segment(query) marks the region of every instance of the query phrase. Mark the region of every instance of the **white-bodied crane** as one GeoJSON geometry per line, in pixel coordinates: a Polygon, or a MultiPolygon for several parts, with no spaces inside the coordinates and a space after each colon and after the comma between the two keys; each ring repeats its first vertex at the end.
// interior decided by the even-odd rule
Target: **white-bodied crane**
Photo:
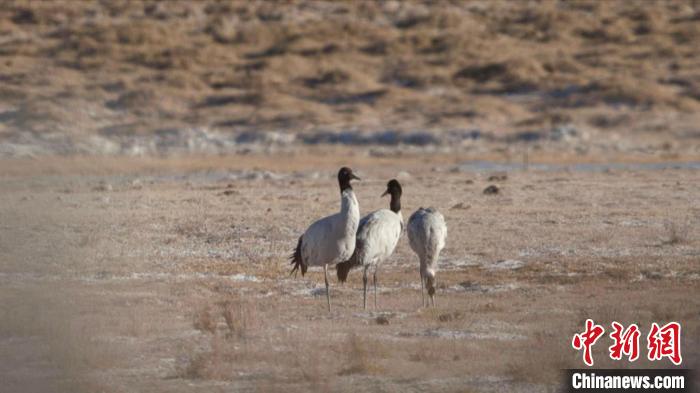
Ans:
{"type": "Polygon", "coordinates": [[[293,266],[291,273],[301,270],[302,277],[310,266],[322,266],[324,271],[328,310],[331,311],[330,292],[327,270],[329,265],[335,265],[346,260],[352,256],[355,249],[356,240],[355,236],[357,231],[360,217],[358,202],[351,186],[351,180],[355,179],[360,180],[349,167],[342,167],[337,174],[341,197],[341,205],[338,213],[322,218],[311,224],[299,239],[295,250],[290,259],[293,266]]]}
{"type": "Polygon", "coordinates": [[[435,295],[436,275],[438,268],[438,260],[440,252],[444,248],[447,234],[447,227],[444,218],[440,212],[433,208],[423,208],[421,207],[410,216],[407,227],[409,242],[411,249],[418,255],[420,263],[421,291],[423,306],[427,306],[425,298],[424,289],[427,287],[430,302],[435,306],[435,295]]]}
{"type": "Polygon", "coordinates": [[[383,209],[370,213],[361,219],[357,233],[355,251],[350,259],[337,265],[337,274],[339,281],[345,282],[350,269],[354,267],[363,266],[363,308],[367,309],[367,285],[369,268],[373,266],[374,305],[377,309],[377,271],[382,262],[391,256],[403,231],[403,220],[401,212],[401,201],[402,189],[400,184],[397,180],[393,179],[387,183],[387,188],[382,197],[388,194],[391,196],[389,209],[383,209]]]}

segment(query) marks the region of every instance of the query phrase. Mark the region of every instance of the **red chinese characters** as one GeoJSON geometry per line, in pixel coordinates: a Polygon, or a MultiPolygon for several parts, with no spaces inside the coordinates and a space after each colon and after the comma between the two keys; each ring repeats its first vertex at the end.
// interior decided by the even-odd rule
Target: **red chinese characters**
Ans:
{"type": "MultiPolygon", "coordinates": [[[[671,322],[661,327],[656,323],[652,323],[647,339],[648,358],[651,362],[667,358],[676,365],[680,365],[682,361],[681,350],[681,325],[676,322],[671,322]]],[[[640,355],[639,341],[641,334],[639,327],[635,324],[631,324],[626,328],[618,322],[611,322],[612,330],[609,336],[613,342],[609,349],[610,358],[614,360],[621,360],[625,355],[630,362],[636,361],[640,355]]],[[[588,366],[593,366],[592,348],[606,330],[601,326],[594,323],[592,319],[587,319],[585,331],[574,335],[572,341],[573,348],[579,351],[583,350],[583,361],[588,366]]]]}
{"type": "Polygon", "coordinates": [[[671,322],[661,327],[656,323],[653,323],[647,339],[648,356],[649,360],[660,360],[666,356],[676,365],[680,365],[682,361],[680,342],[681,327],[679,323],[675,322],[671,322]]]}
{"type": "Polygon", "coordinates": [[[635,324],[630,325],[625,331],[623,326],[617,322],[612,322],[612,326],[614,330],[610,335],[614,342],[612,346],[609,347],[610,357],[615,360],[620,360],[623,354],[628,356],[629,361],[633,362],[639,358],[639,338],[640,334],[638,326],[635,324]]]}
{"type": "Polygon", "coordinates": [[[586,319],[586,330],[579,334],[574,335],[572,342],[573,348],[579,350],[583,349],[583,359],[585,364],[589,366],[593,366],[593,360],[591,348],[602,335],[605,331],[603,327],[599,325],[595,325],[591,319],[586,319]]]}

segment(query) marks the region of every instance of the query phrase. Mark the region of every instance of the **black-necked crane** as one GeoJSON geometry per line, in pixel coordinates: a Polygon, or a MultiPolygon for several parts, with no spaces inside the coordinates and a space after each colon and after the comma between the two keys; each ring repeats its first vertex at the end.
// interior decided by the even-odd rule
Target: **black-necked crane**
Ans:
{"type": "Polygon", "coordinates": [[[447,228],[444,218],[440,212],[433,208],[423,208],[421,207],[410,216],[407,226],[407,231],[410,247],[419,256],[420,266],[421,291],[423,306],[427,306],[424,290],[427,287],[430,302],[435,306],[435,288],[439,254],[444,247],[447,234],[447,228]]]}
{"type": "Polygon", "coordinates": [[[393,179],[387,183],[387,188],[382,197],[388,194],[391,196],[390,208],[374,211],[361,219],[357,233],[355,251],[350,259],[337,265],[337,274],[339,281],[345,282],[350,268],[363,266],[363,308],[367,308],[367,292],[368,270],[373,266],[374,305],[377,309],[377,271],[382,262],[391,256],[403,231],[403,219],[401,213],[401,201],[402,189],[400,184],[397,180],[393,179]]]}
{"type": "Polygon", "coordinates": [[[358,202],[351,186],[351,180],[359,179],[349,167],[343,167],[339,171],[337,176],[341,195],[341,205],[338,213],[322,218],[311,224],[298,241],[296,249],[290,258],[293,266],[292,274],[301,269],[302,277],[310,266],[322,266],[324,270],[325,283],[328,307],[329,312],[331,311],[330,292],[327,270],[329,265],[335,265],[348,259],[352,256],[355,249],[356,240],[355,236],[357,231],[360,215],[358,202]]]}

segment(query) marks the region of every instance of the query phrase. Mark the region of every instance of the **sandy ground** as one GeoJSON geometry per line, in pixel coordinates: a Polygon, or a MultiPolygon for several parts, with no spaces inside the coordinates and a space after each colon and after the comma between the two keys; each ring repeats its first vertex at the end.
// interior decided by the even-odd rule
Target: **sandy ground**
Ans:
{"type": "MultiPolygon", "coordinates": [[[[326,312],[322,273],[315,269],[304,277],[290,277],[287,258],[300,234],[314,218],[334,212],[338,204],[334,175],[341,156],[303,155],[146,160],[117,164],[116,160],[79,158],[4,162],[0,169],[0,379],[6,392],[88,392],[367,391],[528,392],[557,391],[561,368],[582,366],[580,355],[570,347],[571,336],[582,329],[586,317],[606,326],[613,320],[638,323],[645,335],[651,322],[681,321],[684,367],[697,369],[700,344],[700,206],[700,174],[691,169],[579,171],[555,170],[510,171],[505,180],[489,180],[492,171],[459,170],[460,157],[397,157],[393,160],[344,155],[364,180],[355,187],[363,214],[389,204],[379,197],[387,180],[397,176],[404,186],[404,217],[420,206],[433,205],[444,213],[449,229],[448,244],[442,255],[437,309],[421,309],[417,261],[403,237],[392,259],[379,270],[379,309],[361,310],[361,274],[353,271],[346,285],[332,284],[333,313],[326,312]],[[487,196],[481,190],[494,183],[501,193],[487,196]]],[[[608,360],[606,340],[594,347],[596,367],[630,366],[608,360]]],[[[670,367],[670,362],[638,361],[632,367],[670,367]]]]}

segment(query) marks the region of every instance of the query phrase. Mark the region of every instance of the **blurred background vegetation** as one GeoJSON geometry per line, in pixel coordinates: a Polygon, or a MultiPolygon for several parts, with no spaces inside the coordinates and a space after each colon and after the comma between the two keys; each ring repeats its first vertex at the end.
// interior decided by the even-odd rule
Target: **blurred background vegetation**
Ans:
{"type": "Polygon", "coordinates": [[[579,145],[604,144],[625,147],[619,140],[667,149],[693,147],[697,153],[700,136],[697,113],[700,106],[700,1],[406,1],[104,1],[4,1],[0,9],[0,154],[7,156],[43,153],[112,153],[145,154],[175,146],[196,150],[259,142],[285,144],[297,142],[443,144],[484,139],[491,141],[574,139],[579,145]]]}

